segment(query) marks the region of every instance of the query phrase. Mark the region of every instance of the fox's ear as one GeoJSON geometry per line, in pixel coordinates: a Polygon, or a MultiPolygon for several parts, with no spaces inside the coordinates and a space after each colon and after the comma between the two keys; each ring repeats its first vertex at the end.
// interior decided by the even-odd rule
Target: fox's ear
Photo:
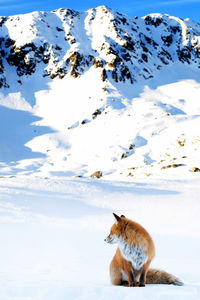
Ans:
{"type": "Polygon", "coordinates": [[[119,216],[114,213],[113,214],[116,222],[119,222],[121,219],[119,216]]]}
{"type": "Polygon", "coordinates": [[[121,218],[125,218],[125,216],[123,215],[121,215],[121,218]]]}

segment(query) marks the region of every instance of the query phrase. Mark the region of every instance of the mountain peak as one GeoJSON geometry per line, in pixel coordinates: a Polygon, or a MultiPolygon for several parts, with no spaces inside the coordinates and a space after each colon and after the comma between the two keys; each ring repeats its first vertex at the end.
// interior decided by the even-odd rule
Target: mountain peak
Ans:
{"type": "Polygon", "coordinates": [[[130,81],[131,84],[141,78],[149,79],[153,77],[155,70],[161,69],[166,65],[173,63],[177,60],[183,63],[191,63],[198,68],[199,66],[199,50],[200,45],[199,38],[200,27],[197,23],[193,30],[191,22],[167,15],[157,14],[150,14],[141,18],[137,18],[133,19],[118,13],[105,6],[99,6],[82,14],[70,9],[59,9],[52,12],[35,12],[23,15],[9,17],[7,18],[1,17],[0,28],[1,36],[0,47],[3,58],[1,60],[1,85],[5,87],[9,86],[9,80],[5,78],[6,68],[6,62],[16,70],[17,76],[21,77],[33,74],[40,69],[40,76],[49,76],[52,78],[58,77],[62,78],[69,73],[76,78],[93,66],[96,68],[101,68],[101,76],[102,80],[110,79],[116,81],[130,81]],[[41,69],[38,65],[43,65],[43,70],[41,75],[41,69]]]}

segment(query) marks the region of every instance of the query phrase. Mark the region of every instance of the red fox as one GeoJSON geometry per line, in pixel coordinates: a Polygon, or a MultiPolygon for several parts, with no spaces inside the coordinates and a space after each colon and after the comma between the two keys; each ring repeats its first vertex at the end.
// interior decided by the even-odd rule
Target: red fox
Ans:
{"type": "Polygon", "coordinates": [[[110,265],[110,276],[112,285],[139,286],[143,287],[146,284],[165,284],[184,285],[179,279],[172,275],[164,271],[160,270],[153,269],[149,269],[150,264],[155,255],[155,249],[153,241],[151,237],[147,231],[139,224],[128,219],[123,215],[119,216],[113,213],[115,218],[116,222],[111,228],[110,233],[105,240],[109,244],[117,243],[118,247],[114,257],[113,258],[110,265]]]}

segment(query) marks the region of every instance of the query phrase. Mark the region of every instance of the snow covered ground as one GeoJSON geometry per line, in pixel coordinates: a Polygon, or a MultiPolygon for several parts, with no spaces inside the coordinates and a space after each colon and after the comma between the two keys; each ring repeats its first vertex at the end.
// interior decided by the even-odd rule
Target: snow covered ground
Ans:
{"type": "Polygon", "coordinates": [[[0,257],[0,299],[5,300],[11,299],[16,300],[48,300],[75,299],[79,300],[108,299],[162,299],[171,300],[184,299],[197,300],[200,296],[200,245],[199,190],[200,180],[150,180],[150,178],[141,181],[127,182],[104,181],[92,179],[32,178],[16,176],[17,177],[0,177],[0,234],[1,238],[0,257]],[[186,285],[181,287],[160,285],[149,285],[144,288],[111,287],[109,280],[109,263],[116,249],[116,245],[109,245],[104,242],[104,238],[108,233],[113,222],[112,212],[121,213],[141,223],[152,234],[156,247],[156,256],[152,264],[153,267],[160,268],[172,273],[182,279],[186,285]]]}
{"type": "Polygon", "coordinates": [[[116,86],[110,82],[104,83],[96,80],[96,71],[90,70],[82,78],[74,80],[68,76],[62,80],[55,80],[48,84],[46,88],[33,77],[29,97],[28,92],[29,83],[24,86],[24,90],[17,93],[11,90],[0,94],[0,162],[0,235],[1,239],[0,256],[0,300],[56,300],[69,299],[84,300],[123,299],[128,300],[134,297],[138,300],[148,299],[165,300],[196,300],[200,298],[200,250],[199,187],[200,183],[199,172],[192,172],[193,167],[200,168],[199,151],[200,144],[199,125],[200,114],[199,97],[200,86],[198,74],[190,67],[183,67],[179,64],[178,68],[169,66],[156,81],[149,82],[149,86],[123,84],[116,86]],[[114,287],[109,284],[109,264],[115,251],[115,246],[107,245],[104,241],[113,222],[112,212],[124,214],[142,224],[151,234],[155,242],[157,255],[151,266],[163,269],[181,278],[186,284],[182,287],[156,285],[148,286],[143,289],[135,288],[114,287]],[[89,180],[89,175],[96,170],[103,170],[103,180],[89,180]],[[93,114],[98,107],[103,112],[95,118],[93,114]],[[67,97],[64,91],[68,86],[67,97]],[[33,97],[35,104],[29,102],[33,97]]]}
{"type": "Polygon", "coordinates": [[[0,300],[105,300],[109,299],[166,300],[200,300],[200,217],[199,189],[200,181],[200,123],[199,36],[200,26],[188,20],[182,21],[177,18],[161,15],[127,21],[116,13],[116,22],[106,8],[99,7],[95,16],[93,9],[81,15],[72,11],[60,10],[55,13],[36,12],[32,14],[1,19],[1,46],[7,56],[0,58],[0,82],[2,86],[0,96],[0,300]],[[122,214],[142,224],[151,234],[155,242],[157,255],[151,266],[171,272],[185,282],[184,286],[149,285],[142,289],[111,286],[109,279],[109,264],[115,252],[116,246],[105,244],[104,239],[108,234],[113,221],[112,212],[122,214]],[[116,81],[110,73],[115,66],[110,63],[114,60],[120,69],[116,71],[121,77],[121,63],[126,65],[130,45],[130,39],[137,51],[130,69],[135,80],[116,81]],[[103,176],[99,181],[89,176],[96,171],[101,171],[103,176]],[[119,55],[113,58],[111,47],[115,47],[119,55]],[[74,63],[81,57],[79,69],[74,68],[74,63]],[[47,44],[42,49],[37,48],[46,38],[47,44]],[[103,70],[108,72],[108,79],[102,78],[103,70]],[[104,61],[101,68],[97,66],[100,57],[104,61]],[[162,47],[166,48],[172,54],[171,61],[169,55],[162,47]],[[187,45],[194,46],[193,52],[187,49],[187,45]],[[65,65],[67,57],[70,61],[69,66],[65,65]],[[80,75],[73,73],[82,68],[80,75]],[[189,61],[189,51],[194,54],[189,61]],[[96,60],[92,63],[87,60],[92,58],[96,60]],[[122,53],[126,58],[120,59],[122,53]],[[19,56],[22,61],[18,63],[19,56]]]}

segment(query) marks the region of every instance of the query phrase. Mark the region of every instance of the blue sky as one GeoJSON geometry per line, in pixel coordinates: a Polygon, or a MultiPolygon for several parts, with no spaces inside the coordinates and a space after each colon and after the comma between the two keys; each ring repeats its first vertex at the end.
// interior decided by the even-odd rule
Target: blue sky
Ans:
{"type": "Polygon", "coordinates": [[[98,0],[32,0],[25,1],[19,0],[0,0],[0,15],[5,16],[24,13],[31,12],[35,10],[40,10],[49,11],[60,7],[67,8],[71,8],[79,11],[83,11],[93,7],[96,7],[100,5],[106,5],[122,13],[124,13],[132,17],[137,16],[143,16],[149,13],[156,13],[154,12],[166,13],[183,18],[187,18],[188,17],[200,23],[200,0],[134,0],[115,0],[110,1],[106,0],[102,1],[98,0]]]}

